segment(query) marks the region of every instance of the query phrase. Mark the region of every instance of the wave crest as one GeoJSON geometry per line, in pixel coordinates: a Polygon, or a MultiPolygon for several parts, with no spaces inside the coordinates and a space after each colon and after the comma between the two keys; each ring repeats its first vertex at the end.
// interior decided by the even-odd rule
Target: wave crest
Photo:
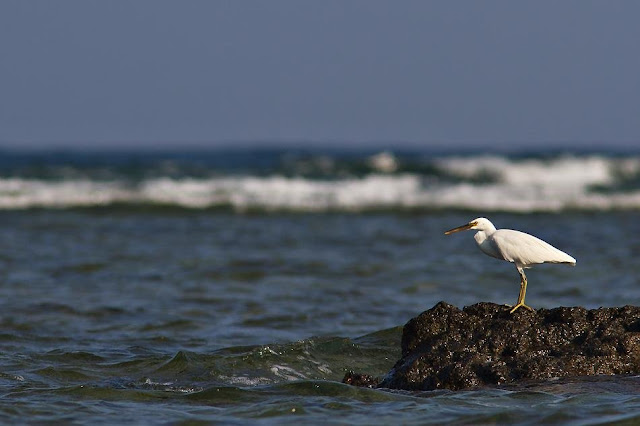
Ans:
{"type": "Polygon", "coordinates": [[[361,176],[336,176],[332,178],[316,178],[275,174],[266,176],[240,175],[205,177],[160,177],[142,178],[137,181],[122,177],[106,181],[93,178],[71,178],[55,180],[16,177],[0,178],[0,209],[89,207],[115,205],[166,205],[194,209],[227,207],[237,211],[258,210],[315,211],[366,211],[380,209],[460,209],[517,212],[579,210],[640,209],[640,158],[612,158],[601,156],[577,157],[565,156],[548,159],[512,159],[500,156],[479,156],[474,157],[445,157],[432,160],[422,169],[429,172],[409,171],[398,161],[398,171],[391,173],[375,172],[361,176]]]}

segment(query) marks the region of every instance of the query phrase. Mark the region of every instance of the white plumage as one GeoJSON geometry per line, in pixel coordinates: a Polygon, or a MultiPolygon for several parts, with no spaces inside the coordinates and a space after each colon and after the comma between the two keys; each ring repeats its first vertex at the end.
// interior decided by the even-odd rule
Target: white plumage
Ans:
{"type": "Polygon", "coordinates": [[[521,286],[518,301],[511,311],[513,314],[520,306],[532,310],[524,301],[526,292],[527,280],[523,270],[534,265],[544,263],[561,263],[575,266],[576,260],[571,256],[559,250],[542,240],[529,234],[515,230],[505,229],[496,230],[495,226],[486,218],[477,218],[466,224],[445,232],[446,235],[465,230],[477,230],[474,237],[480,249],[486,254],[495,258],[508,261],[514,263],[521,277],[521,286]]]}

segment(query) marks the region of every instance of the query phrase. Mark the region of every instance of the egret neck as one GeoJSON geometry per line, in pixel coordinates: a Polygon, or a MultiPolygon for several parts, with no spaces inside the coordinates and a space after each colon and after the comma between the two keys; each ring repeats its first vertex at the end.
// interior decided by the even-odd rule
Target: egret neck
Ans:
{"type": "Polygon", "coordinates": [[[492,257],[501,259],[500,255],[496,249],[494,245],[489,238],[496,230],[492,223],[487,221],[477,225],[478,226],[483,226],[477,228],[477,232],[474,234],[474,238],[479,248],[486,254],[492,257]]]}

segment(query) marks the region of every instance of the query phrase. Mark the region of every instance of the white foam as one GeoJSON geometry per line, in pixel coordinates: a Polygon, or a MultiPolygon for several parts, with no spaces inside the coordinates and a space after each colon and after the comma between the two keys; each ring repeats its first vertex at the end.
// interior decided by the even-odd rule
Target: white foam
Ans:
{"type": "Polygon", "coordinates": [[[98,182],[86,180],[43,181],[31,179],[10,178],[8,179],[0,179],[0,208],[7,209],[15,209],[37,207],[59,207],[104,205],[119,201],[129,201],[135,196],[125,189],[121,183],[115,182],[98,182]]]}
{"type": "Polygon", "coordinates": [[[457,207],[484,210],[499,210],[520,212],[535,211],[558,211],[569,208],[595,210],[640,208],[640,189],[627,192],[612,192],[606,193],[594,191],[593,186],[606,187],[613,184],[621,177],[631,178],[640,172],[640,158],[618,159],[594,156],[584,158],[568,156],[547,160],[529,160],[511,161],[501,157],[451,158],[441,160],[437,163],[442,169],[456,176],[468,179],[478,178],[484,176],[492,176],[497,182],[489,184],[462,184],[449,188],[441,194],[440,207],[457,207]]]}
{"type": "Polygon", "coordinates": [[[565,156],[548,160],[531,159],[521,160],[510,160],[504,157],[490,156],[458,158],[447,158],[436,161],[437,165],[451,174],[470,179],[487,175],[495,177],[501,182],[513,185],[522,185],[533,186],[547,185],[580,186],[598,184],[606,185],[612,183],[614,178],[612,170],[618,167],[623,168],[632,173],[637,171],[640,166],[638,159],[632,160],[618,160],[597,156],[583,157],[565,156]]]}
{"type": "Polygon", "coordinates": [[[246,387],[262,385],[266,385],[274,383],[273,379],[265,377],[234,376],[221,375],[216,378],[223,382],[228,384],[241,386],[246,387]]]}
{"type": "Polygon", "coordinates": [[[307,379],[307,376],[301,373],[290,367],[282,365],[273,365],[269,370],[276,376],[282,378],[289,381],[302,380],[307,379]]]}
{"type": "Polygon", "coordinates": [[[394,155],[388,151],[384,151],[369,157],[367,160],[368,165],[378,172],[387,173],[395,172],[398,169],[399,165],[398,161],[394,155]]]}
{"type": "Polygon", "coordinates": [[[104,181],[71,178],[59,181],[15,178],[0,179],[0,209],[20,209],[36,207],[57,208],[107,205],[118,203],[165,204],[197,209],[227,206],[239,211],[254,209],[263,210],[319,211],[335,210],[346,211],[361,211],[382,208],[422,208],[426,209],[445,208],[520,212],[539,211],[560,211],[566,209],[600,210],[640,208],[640,188],[627,187],[626,191],[617,191],[613,186],[622,179],[630,179],[630,183],[640,181],[640,158],[617,159],[599,156],[514,160],[503,157],[442,158],[433,161],[440,171],[440,175],[398,174],[373,174],[362,177],[322,180],[297,177],[271,176],[267,177],[245,176],[201,178],[153,178],[134,183],[122,180],[104,181]],[[450,177],[456,177],[459,181],[452,182],[450,177]],[[596,191],[593,186],[606,189],[596,191]]]}

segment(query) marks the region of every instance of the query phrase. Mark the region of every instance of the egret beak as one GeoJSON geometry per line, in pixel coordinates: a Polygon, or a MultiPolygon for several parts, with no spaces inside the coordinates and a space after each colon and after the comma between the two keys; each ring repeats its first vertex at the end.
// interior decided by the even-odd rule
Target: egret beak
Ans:
{"type": "Polygon", "coordinates": [[[466,224],[449,230],[445,232],[445,235],[449,235],[453,233],[468,230],[470,229],[476,224],[473,222],[466,224]]]}

